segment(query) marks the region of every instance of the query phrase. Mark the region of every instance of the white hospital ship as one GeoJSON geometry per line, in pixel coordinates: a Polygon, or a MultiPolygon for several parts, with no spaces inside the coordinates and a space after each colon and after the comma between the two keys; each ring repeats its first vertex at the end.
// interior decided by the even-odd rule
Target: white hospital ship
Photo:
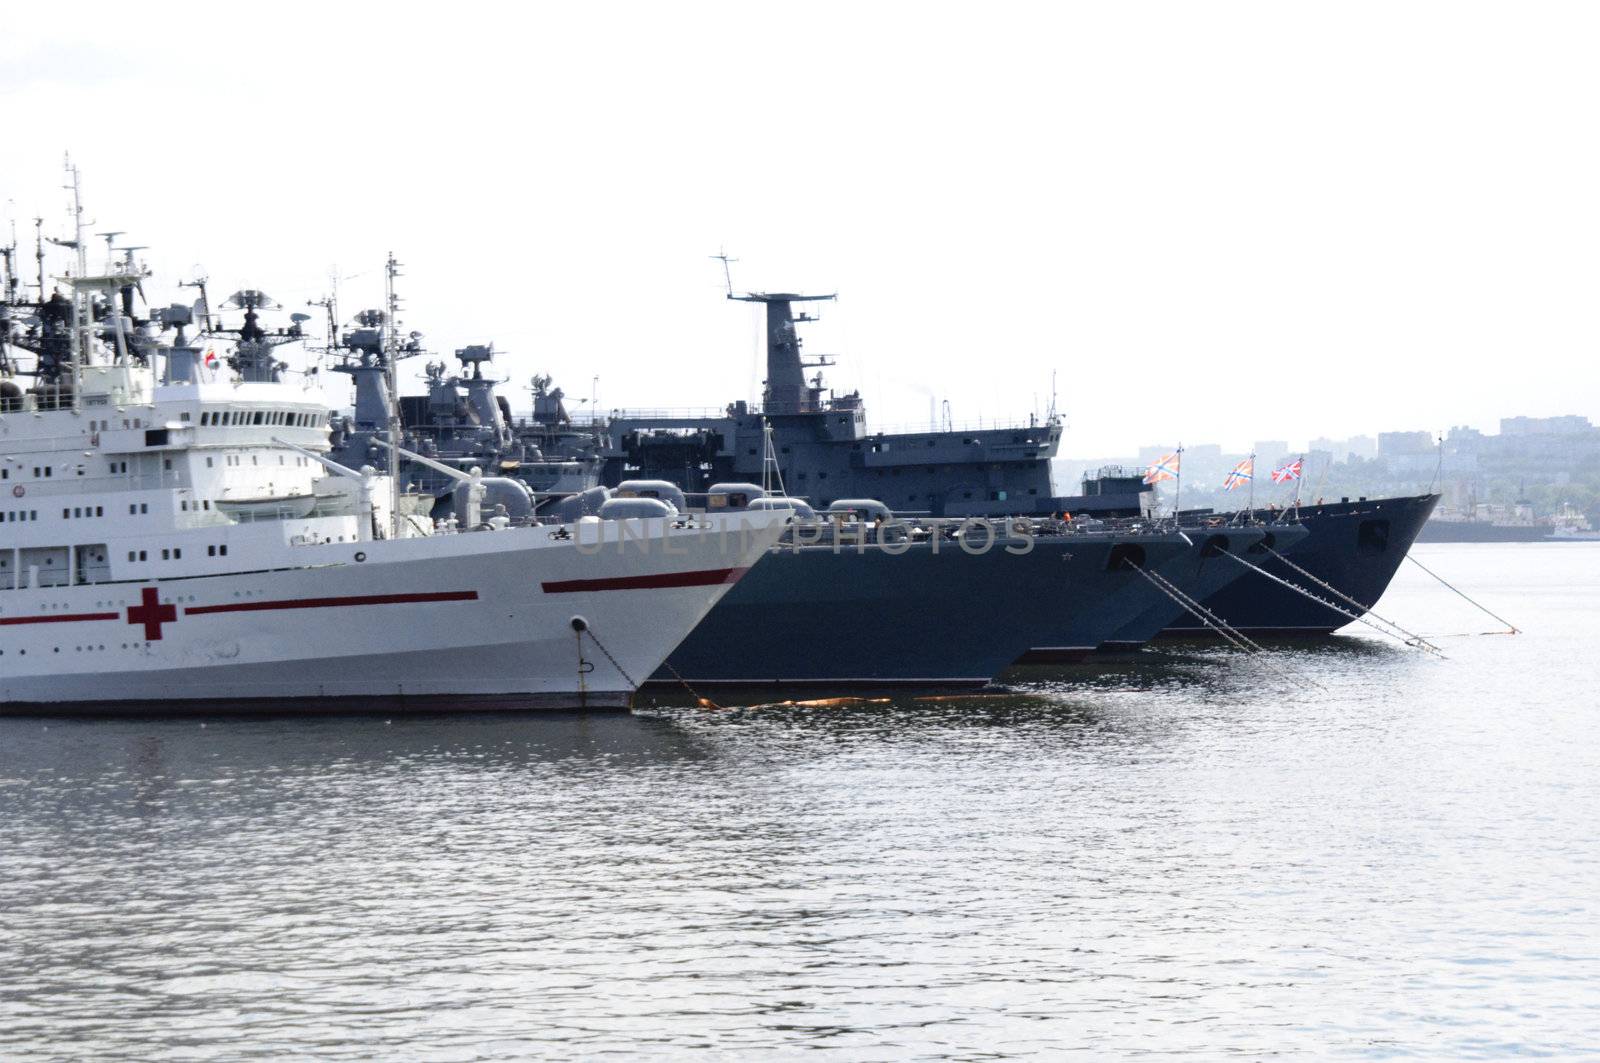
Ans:
{"type": "Polygon", "coordinates": [[[326,463],[328,404],[316,390],[277,378],[247,379],[212,351],[185,342],[183,306],[138,322],[130,295],[146,275],[130,253],[97,272],[87,270],[80,210],[74,268],[25,299],[9,252],[0,293],[0,711],[228,711],[243,708],[552,708],[621,706],[780,533],[782,515],[747,514],[737,535],[686,520],[587,520],[577,525],[512,524],[501,516],[442,524],[408,511],[390,476],[326,463]]]}

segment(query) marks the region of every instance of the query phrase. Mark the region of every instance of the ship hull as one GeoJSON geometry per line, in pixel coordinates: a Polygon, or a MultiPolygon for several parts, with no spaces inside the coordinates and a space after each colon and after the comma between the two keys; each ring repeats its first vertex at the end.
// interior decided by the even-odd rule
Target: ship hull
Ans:
{"type": "MultiPolygon", "coordinates": [[[[1123,567],[1113,554],[1128,539],[1107,535],[1038,537],[1026,554],[1009,553],[1000,545],[978,556],[945,541],[936,555],[928,543],[912,544],[901,554],[875,546],[777,548],[769,553],[711,612],[652,680],[668,686],[682,680],[693,686],[863,687],[869,686],[960,688],[986,685],[1032,646],[1048,642],[1086,653],[1161,597],[1139,574],[1123,567]]],[[[1137,541],[1150,564],[1163,565],[1193,548],[1176,535],[1140,537],[1137,541]]]]}
{"type": "Polygon", "coordinates": [[[306,547],[307,568],[162,580],[8,590],[0,614],[0,712],[221,712],[283,709],[569,709],[626,707],[637,681],[647,677],[777,535],[776,525],[741,544],[739,536],[672,533],[671,539],[616,541],[591,543],[551,542],[549,528],[306,547]]]}
{"type": "MultiPolygon", "coordinates": [[[[1439,498],[1436,494],[1299,507],[1297,514],[1308,535],[1287,557],[1297,566],[1370,609],[1381,597],[1439,498]]],[[[1352,622],[1348,616],[1294,592],[1256,573],[1250,573],[1205,599],[1205,606],[1234,628],[1254,636],[1324,636],[1352,622]]],[[[1331,596],[1283,561],[1269,556],[1265,559],[1250,559],[1265,571],[1326,598],[1331,596]]],[[[1197,620],[1186,615],[1164,628],[1162,637],[1206,636],[1210,632],[1197,620]]],[[[1257,510],[1256,516],[1267,520],[1276,515],[1257,510]]]]}

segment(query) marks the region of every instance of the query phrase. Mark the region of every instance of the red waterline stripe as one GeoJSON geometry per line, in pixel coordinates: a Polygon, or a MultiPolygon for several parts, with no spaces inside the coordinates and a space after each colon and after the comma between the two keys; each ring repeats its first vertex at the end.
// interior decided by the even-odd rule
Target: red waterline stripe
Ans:
{"type": "Polygon", "coordinates": [[[89,614],[70,614],[50,616],[0,618],[0,626],[49,623],[117,620],[122,618],[120,613],[93,613],[89,614]]]}
{"type": "Polygon", "coordinates": [[[548,581],[541,584],[543,590],[550,594],[597,591],[671,588],[716,585],[735,582],[747,571],[747,567],[639,576],[557,581],[548,581]]]}
{"type": "Polygon", "coordinates": [[[185,615],[198,615],[220,613],[283,610],[456,601],[473,601],[479,599],[476,591],[461,591],[338,597],[290,600],[246,602],[184,608],[185,615]]]}

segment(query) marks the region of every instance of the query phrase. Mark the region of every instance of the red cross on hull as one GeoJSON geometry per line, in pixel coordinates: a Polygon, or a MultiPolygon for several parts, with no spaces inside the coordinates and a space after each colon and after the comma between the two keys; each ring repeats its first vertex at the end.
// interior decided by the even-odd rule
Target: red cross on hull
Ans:
{"type": "Polygon", "coordinates": [[[176,622],[177,616],[176,605],[159,603],[159,591],[154,588],[144,588],[141,592],[142,603],[137,607],[129,606],[127,619],[129,624],[144,626],[144,639],[152,641],[163,639],[162,624],[176,622]]]}

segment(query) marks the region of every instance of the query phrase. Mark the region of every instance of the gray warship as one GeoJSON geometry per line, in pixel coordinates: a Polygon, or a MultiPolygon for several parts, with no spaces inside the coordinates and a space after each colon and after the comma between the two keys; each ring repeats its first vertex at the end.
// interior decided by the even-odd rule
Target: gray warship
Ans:
{"type": "MultiPolygon", "coordinates": [[[[1054,488],[1050,462],[1059,448],[1062,426],[1056,414],[1006,427],[902,433],[870,432],[861,394],[836,395],[824,388],[820,371],[827,359],[805,360],[797,326],[817,319],[795,306],[830,301],[834,295],[736,292],[729,282],[728,300],[761,305],[765,309],[767,377],[760,406],[734,401],[718,417],[618,411],[597,428],[604,438],[602,481],[613,485],[630,478],[660,478],[694,491],[715,480],[755,479],[764,466],[768,438],[779,481],[793,494],[823,508],[837,498],[877,497],[898,511],[935,516],[1081,516],[1130,519],[1151,517],[1155,497],[1139,472],[1112,468],[1084,479],[1080,494],[1062,496],[1054,488]]],[[[1298,524],[1307,530],[1290,563],[1275,546],[1250,559],[1256,571],[1201,600],[1230,625],[1257,634],[1325,635],[1353,621],[1351,611],[1366,612],[1380,598],[1437,501],[1437,494],[1311,505],[1286,515],[1283,511],[1192,512],[1184,519],[1211,525],[1298,524]]],[[[1211,629],[1191,615],[1173,618],[1173,634],[1206,634],[1211,629]]]]}
{"type": "MultiPolygon", "coordinates": [[[[563,422],[570,424],[559,396],[542,395],[541,413],[552,421],[535,432],[525,422],[520,432],[513,424],[509,403],[496,389],[502,381],[485,372],[496,356],[492,344],[468,345],[454,351],[461,371],[451,374],[442,360],[425,364],[426,395],[393,397],[389,356],[384,342],[385,310],[365,310],[343,330],[330,325],[329,347],[339,357],[332,370],[351,377],[354,385],[353,409],[332,417],[332,459],[351,468],[387,461],[378,441],[387,437],[391,420],[398,421],[402,447],[460,472],[481,471],[491,505],[503,505],[512,517],[528,517],[552,500],[591,488],[598,482],[601,463],[597,446],[581,432],[562,431],[563,422]],[[536,442],[541,439],[560,448],[549,456],[536,442]]],[[[405,461],[401,466],[408,489],[435,496],[435,516],[444,516],[452,508],[456,480],[423,462],[405,461]]],[[[420,334],[413,333],[394,357],[405,358],[425,355],[420,334]]]]}

